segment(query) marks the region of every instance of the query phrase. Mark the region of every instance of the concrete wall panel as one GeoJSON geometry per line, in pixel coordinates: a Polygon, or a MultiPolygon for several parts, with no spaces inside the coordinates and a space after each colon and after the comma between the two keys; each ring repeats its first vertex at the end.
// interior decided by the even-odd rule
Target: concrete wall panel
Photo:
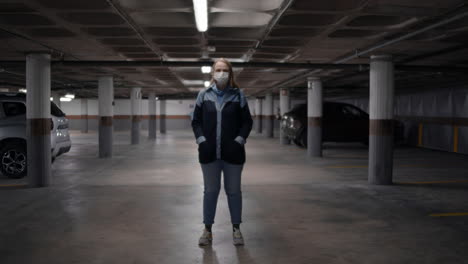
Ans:
{"type": "MultiPolygon", "coordinates": [[[[452,152],[456,150],[454,144],[458,146],[458,152],[468,154],[468,88],[464,87],[455,87],[452,89],[442,89],[409,94],[401,94],[396,96],[395,109],[396,118],[401,120],[404,123],[405,129],[404,133],[406,142],[411,145],[418,145],[420,136],[422,140],[422,147],[452,152]],[[458,145],[454,133],[454,132],[458,127],[458,145]],[[422,134],[420,134],[420,125],[422,128],[422,134]]],[[[364,110],[368,102],[369,98],[352,98],[340,101],[353,104],[364,110]]]]}

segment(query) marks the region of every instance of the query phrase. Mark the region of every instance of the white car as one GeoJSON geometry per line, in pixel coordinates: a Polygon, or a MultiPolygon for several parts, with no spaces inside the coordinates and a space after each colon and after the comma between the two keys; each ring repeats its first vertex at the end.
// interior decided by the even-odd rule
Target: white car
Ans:
{"type": "MultiPolygon", "coordinates": [[[[10,178],[21,178],[25,176],[27,172],[27,158],[26,154],[27,150],[26,115],[26,95],[23,93],[0,93],[0,172],[4,175],[10,178]]],[[[65,115],[58,106],[51,102],[51,117],[52,121],[51,134],[51,152],[52,162],[60,155],[69,151],[71,147],[71,142],[68,129],[69,122],[65,115]]]]}

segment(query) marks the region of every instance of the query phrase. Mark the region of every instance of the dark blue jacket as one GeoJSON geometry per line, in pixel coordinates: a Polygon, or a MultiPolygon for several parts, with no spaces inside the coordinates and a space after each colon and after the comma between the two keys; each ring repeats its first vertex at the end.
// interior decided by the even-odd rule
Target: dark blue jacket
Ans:
{"type": "Polygon", "coordinates": [[[234,164],[241,164],[245,163],[245,151],[244,144],[249,135],[252,128],[252,119],[246,98],[239,88],[235,88],[227,87],[219,103],[217,97],[215,83],[212,86],[199,92],[192,120],[192,127],[198,144],[199,158],[200,163],[204,164],[216,161],[218,159],[234,164]]]}

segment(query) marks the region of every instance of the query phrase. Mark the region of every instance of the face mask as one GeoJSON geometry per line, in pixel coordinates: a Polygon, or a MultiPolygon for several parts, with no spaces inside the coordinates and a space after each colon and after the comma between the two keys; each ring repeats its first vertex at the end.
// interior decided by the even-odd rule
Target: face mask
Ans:
{"type": "Polygon", "coordinates": [[[216,82],[218,86],[225,87],[229,79],[229,73],[227,72],[215,72],[213,77],[216,82]]]}

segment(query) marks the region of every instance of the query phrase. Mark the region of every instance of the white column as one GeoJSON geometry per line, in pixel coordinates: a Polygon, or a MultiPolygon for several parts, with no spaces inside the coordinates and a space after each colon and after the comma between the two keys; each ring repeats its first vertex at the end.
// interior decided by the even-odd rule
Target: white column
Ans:
{"type": "Polygon", "coordinates": [[[394,111],[394,68],[391,56],[382,55],[380,56],[371,56],[370,71],[370,97],[369,110],[370,114],[369,133],[369,171],[368,180],[370,184],[388,185],[392,184],[393,162],[393,151],[394,111]]]}
{"type": "MultiPolygon", "coordinates": [[[[307,106],[308,110],[307,139],[307,155],[311,157],[322,157],[322,134],[323,92],[322,81],[318,78],[312,77],[308,79],[308,97],[307,106]]],[[[347,133],[344,130],[343,133],[347,133]]]]}
{"type": "Polygon", "coordinates": [[[149,135],[149,139],[156,139],[156,131],[157,127],[156,116],[156,96],[155,92],[150,92],[148,98],[148,104],[149,124],[148,131],[149,135]]]}
{"type": "Polygon", "coordinates": [[[141,117],[141,88],[137,87],[131,89],[131,111],[132,117],[131,138],[131,144],[139,144],[140,140],[141,117]]]}
{"type": "MultiPolygon", "coordinates": [[[[290,102],[289,89],[285,88],[281,88],[280,91],[280,112],[281,118],[282,118],[284,114],[288,112],[290,108],[290,102]]],[[[282,128],[281,129],[282,119],[280,119],[280,143],[284,145],[290,144],[290,141],[286,136],[282,128]]]]}
{"type": "Polygon", "coordinates": [[[49,186],[51,181],[51,127],[52,127],[50,102],[51,86],[50,54],[45,54],[36,53],[26,55],[26,87],[27,91],[26,100],[27,105],[26,109],[27,127],[27,146],[17,146],[11,145],[12,150],[16,150],[17,154],[13,157],[10,157],[11,166],[17,169],[23,170],[25,172],[27,168],[29,179],[29,183],[31,187],[42,187],[49,186]],[[24,147],[27,149],[27,158],[26,153],[24,147]]]}
{"type": "Polygon", "coordinates": [[[274,107],[273,102],[273,96],[272,92],[268,92],[266,95],[265,100],[265,116],[264,114],[265,122],[265,126],[264,133],[266,137],[273,138],[274,119],[273,108],[274,107]]]}
{"type": "Polygon", "coordinates": [[[108,158],[112,157],[113,133],[113,103],[114,98],[113,77],[111,76],[104,76],[99,78],[99,85],[98,89],[99,105],[99,158],[108,158]]]}

